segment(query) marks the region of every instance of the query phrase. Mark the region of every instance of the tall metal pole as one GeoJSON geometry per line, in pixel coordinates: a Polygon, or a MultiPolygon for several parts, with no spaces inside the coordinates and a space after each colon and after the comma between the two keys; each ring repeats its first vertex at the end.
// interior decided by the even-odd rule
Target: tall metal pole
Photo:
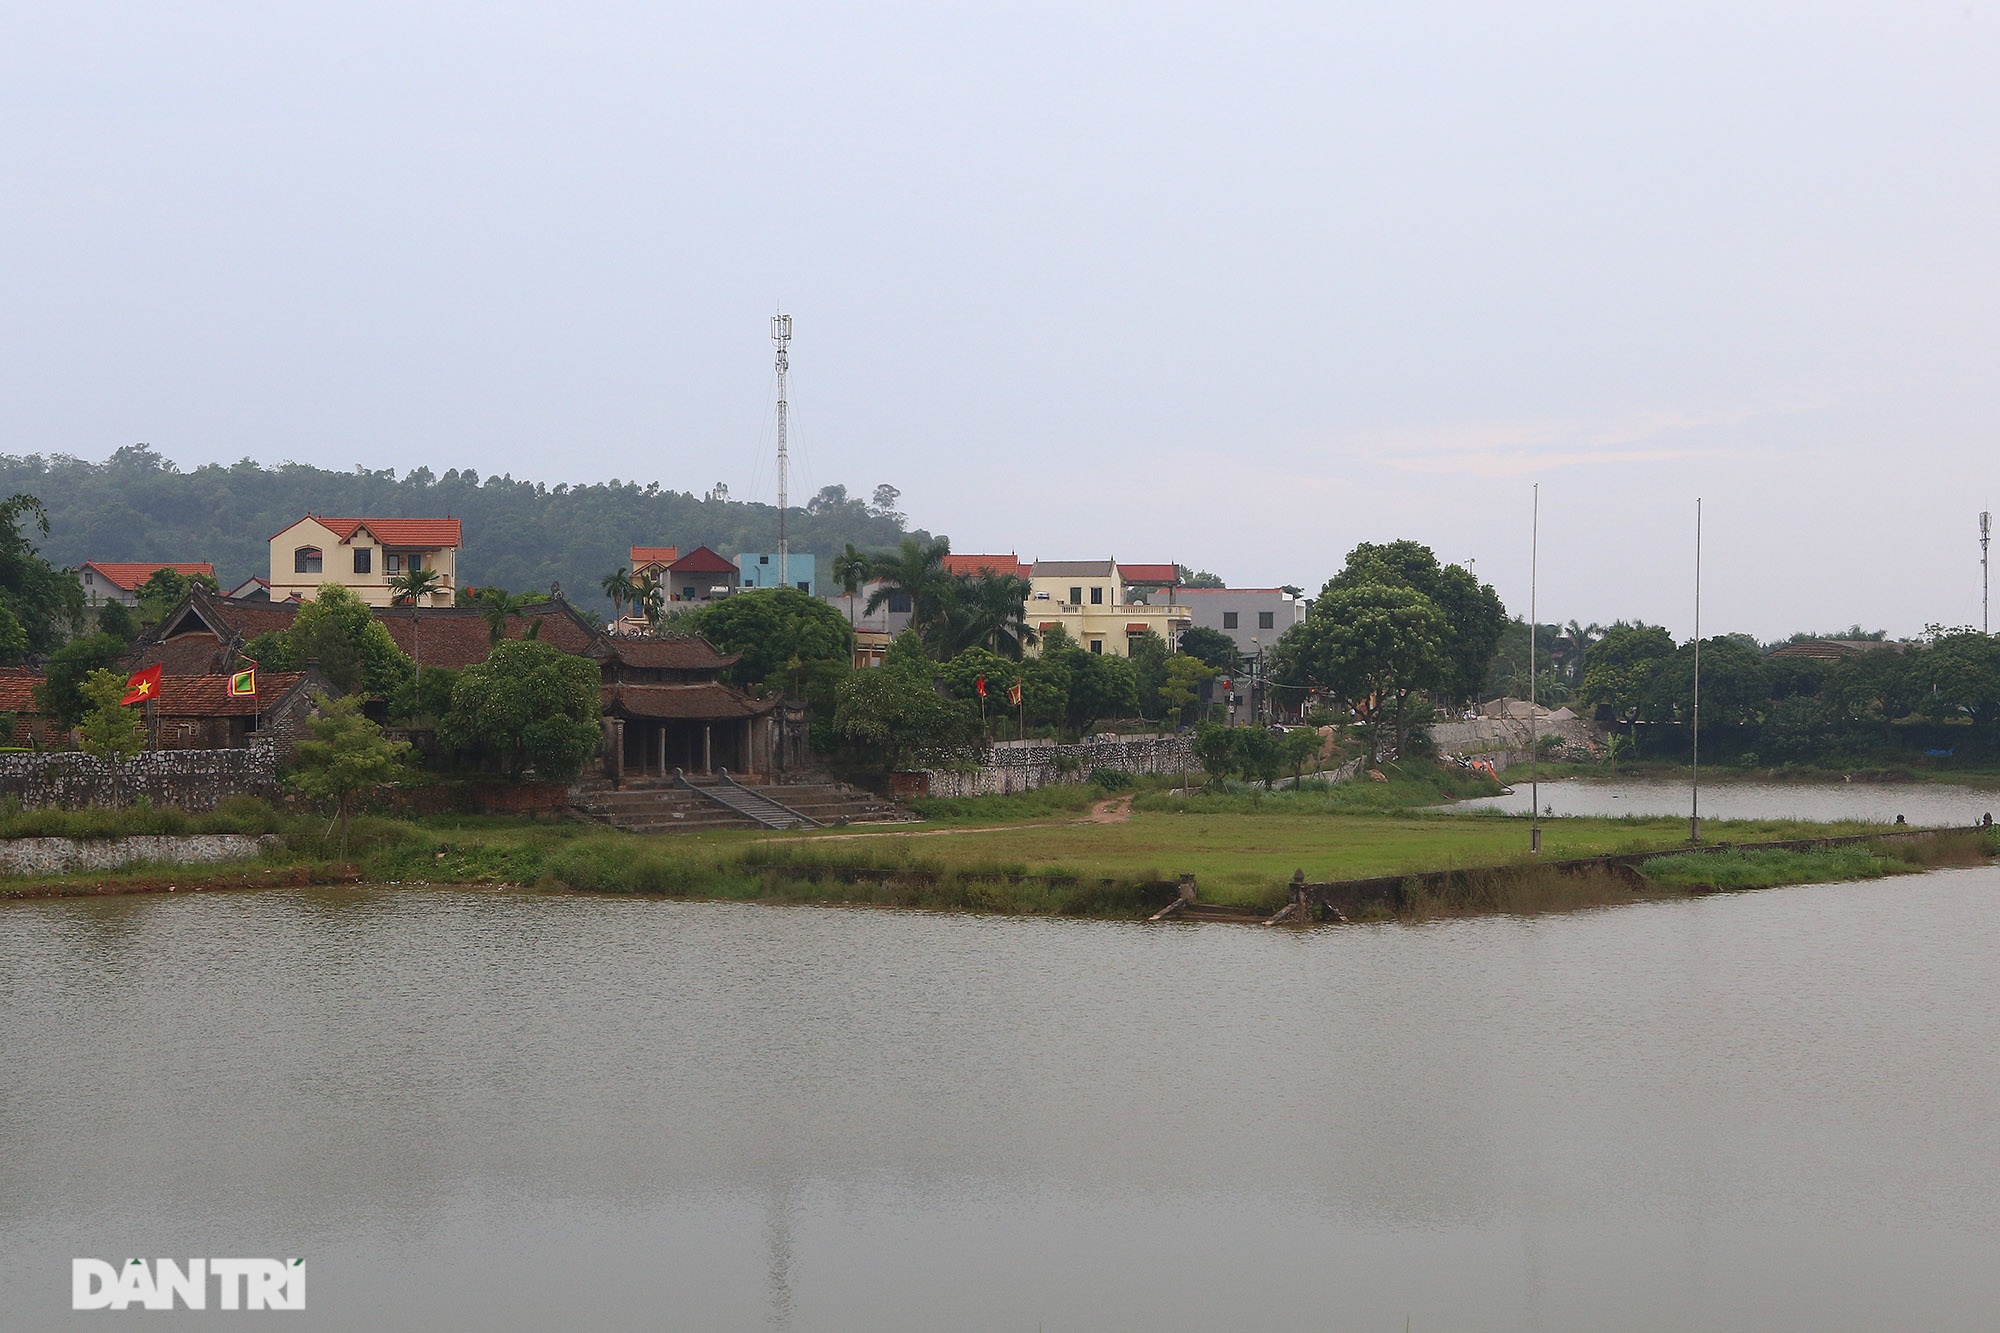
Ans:
{"type": "Polygon", "coordinates": [[[772,337],[776,347],[776,366],[778,386],[777,425],[778,510],[779,528],[779,585],[789,587],[787,524],[788,492],[788,462],[786,377],[788,369],[788,345],[792,335],[791,316],[779,312],[771,321],[772,337]]]}
{"type": "Polygon", "coordinates": [[[1989,547],[1991,535],[1991,513],[1983,511],[1979,517],[1982,573],[1982,632],[1990,634],[1989,593],[1989,547]]]}
{"type": "Polygon", "coordinates": [[[1535,483],[1533,489],[1531,528],[1531,587],[1529,672],[1530,676],[1531,854],[1539,854],[1541,843],[1538,767],[1539,750],[1538,741],[1537,639],[1538,633],[1538,544],[1539,484],[1535,483]]]}
{"type": "Polygon", "coordinates": [[[1700,616],[1702,512],[1702,501],[1698,496],[1695,560],[1693,695],[1692,776],[1690,835],[1691,844],[1700,842],[1699,793],[1699,703],[1701,639],[1700,616]]]}

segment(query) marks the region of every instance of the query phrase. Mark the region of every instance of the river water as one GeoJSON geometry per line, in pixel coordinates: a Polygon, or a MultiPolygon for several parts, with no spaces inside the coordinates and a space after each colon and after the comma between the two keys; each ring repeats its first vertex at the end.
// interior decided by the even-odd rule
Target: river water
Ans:
{"type": "MultiPolygon", "coordinates": [[[[1913,783],[1759,783],[1733,781],[1704,783],[1699,796],[1702,819],[1796,819],[1827,822],[1853,820],[1892,824],[1900,814],[1911,825],[1931,827],[1967,827],[1989,812],[2000,813],[2000,792],[1945,784],[1913,783]]],[[[1539,787],[1540,803],[1557,816],[1688,816],[1692,805],[1689,782],[1590,780],[1543,781],[1539,787]]],[[[1524,816],[1534,808],[1527,768],[1518,765],[1504,774],[1513,789],[1509,795],[1469,799],[1443,808],[1466,814],[1490,809],[1524,816]]]]}
{"type": "MultiPolygon", "coordinates": [[[[1310,929],[1104,923],[526,894],[364,888],[0,903],[0,1326],[68,1328],[72,1257],[307,1256],[308,1308],[279,1322],[306,1329],[1347,1329],[1797,1330],[1991,1327],[2000,1304],[1999,870],[1978,869],[1525,919],[1310,929]]],[[[147,1316],[151,1329],[257,1322],[213,1313],[147,1316]]]]}

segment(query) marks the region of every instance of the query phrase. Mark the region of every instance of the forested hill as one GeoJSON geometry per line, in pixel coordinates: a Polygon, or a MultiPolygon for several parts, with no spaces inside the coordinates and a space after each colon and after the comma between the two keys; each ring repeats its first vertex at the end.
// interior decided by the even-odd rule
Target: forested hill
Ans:
{"type": "MultiPolygon", "coordinates": [[[[556,580],[579,606],[596,607],[603,576],[627,564],[630,544],[709,546],[732,558],[743,551],[775,551],[778,515],[774,506],[691,494],[633,481],[551,486],[454,468],[438,477],[422,466],[398,478],[392,470],[338,472],[296,463],[209,465],[185,471],[145,446],[128,446],[101,464],[60,456],[0,456],[0,498],[23,491],[39,498],[49,511],[50,532],[37,542],[48,560],[69,567],[87,560],[211,560],[224,589],[269,570],[267,540],[309,511],[333,516],[458,517],[465,527],[458,575],[464,584],[543,592],[556,580]]],[[[879,508],[829,486],[804,507],[794,506],[787,522],[791,550],[819,555],[822,582],[831,557],[850,541],[865,550],[893,547],[905,533],[892,488],[879,488],[879,508]]]]}

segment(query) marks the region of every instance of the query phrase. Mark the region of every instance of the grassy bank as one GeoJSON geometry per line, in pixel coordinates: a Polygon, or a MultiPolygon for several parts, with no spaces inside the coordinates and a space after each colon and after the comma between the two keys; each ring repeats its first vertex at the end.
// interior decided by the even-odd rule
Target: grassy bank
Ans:
{"type": "MultiPolygon", "coordinates": [[[[10,827],[44,833],[217,831],[278,833],[283,850],[257,860],[212,867],[132,867],[118,872],[0,882],[0,896],[347,881],[416,885],[514,884],[550,889],[749,901],[869,904],[1010,913],[1137,917],[1156,909],[1179,874],[1195,874],[1203,901],[1262,913],[1277,910],[1294,869],[1319,882],[1453,870],[1464,872],[1410,895],[1403,916],[1419,919],[1493,912],[1556,911],[1731,887],[1855,877],[1985,856],[1986,844],[1970,833],[1821,861],[1786,853],[1739,871],[1723,855],[1681,856],[1686,826],[1679,818],[1572,818],[1545,822],[1542,861],[1527,858],[1527,820],[1498,814],[1376,813],[1342,807],[1345,791],[1227,791],[1184,798],[1162,790],[1141,792],[1131,818],[1119,823],[1083,823],[1092,790],[1066,787],[1061,799],[977,798],[924,825],[783,835],[747,830],[640,838],[581,823],[536,824],[502,817],[358,818],[345,848],[324,818],[282,814],[251,803],[171,828],[173,812],[39,812],[10,827]],[[1548,875],[1548,860],[1656,852],[1643,874],[1548,875]]],[[[1705,831],[1714,842],[1766,842],[1879,832],[1879,826],[1771,821],[1711,821],[1705,831]]],[[[1419,782],[1404,792],[1435,799],[1419,782]]]]}

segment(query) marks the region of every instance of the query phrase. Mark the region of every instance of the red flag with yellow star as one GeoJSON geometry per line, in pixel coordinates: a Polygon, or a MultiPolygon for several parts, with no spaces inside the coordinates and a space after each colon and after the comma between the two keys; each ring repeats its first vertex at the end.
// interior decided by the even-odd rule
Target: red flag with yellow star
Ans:
{"type": "Polygon", "coordinates": [[[120,702],[122,706],[150,701],[158,696],[163,668],[159,663],[134,673],[128,678],[125,695],[120,702]]]}

